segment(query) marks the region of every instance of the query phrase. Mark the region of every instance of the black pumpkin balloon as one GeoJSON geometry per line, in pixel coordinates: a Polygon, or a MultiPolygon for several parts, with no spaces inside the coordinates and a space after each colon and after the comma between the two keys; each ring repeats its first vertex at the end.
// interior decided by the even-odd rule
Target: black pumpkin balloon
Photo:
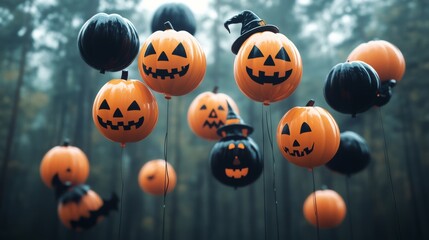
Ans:
{"type": "Polygon", "coordinates": [[[196,31],[196,20],[194,15],[190,8],[186,5],[182,3],[167,3],[160,6],[155,12],[152,18],[151,29],[153,33],[159,30],[164,31],[165,29],[164,23],[167,21],[171,22],[177,32],[183,30],[188,32],[192,35],[194,35],[196,31]]]}
{"type": "Polygon", "coordinates": [[[248,136],[253,130],[253,128],[243,123],[240,117],[237,116],[228,103],[228,116],[225,125],[219,128],[217,132],[222,138],[213,147],[210,154],[210,163],[213,176],[222,183],[229,186],[238,187],[243,187],[257,180],[261,174],[263,169],[263,162],[260,156],[259,149],[255,142],[248,136]]]}
{"type": "Polygon", "coordinates": [[[396,80],[392,80],[394,79],[386,81],[381,82],[380,89],[376,99],[375,106],[381,107],[382,106],[386,105],[390,100],[393,94],[392,88],[396,85],[396,80]]]}
{"type": "Polygon", "coordinates": [[[354,132],[347,131],[342,133],[341,132],[340,144],[339,148],[333,159],[326,164],[326,167],[334,171],[342,174],[349,175],[354,174],[361,171],[366,168],[369,163],[370,159],[370,155],[369,148],[366,143],[366,142],[361,136],[354,132]]]}
{"type": "Polygon", "coordinates": [[[89,19],[82,27],[78,35],[78,47],[82,58],[87,64],[103,73],[106,71],[114,72],[123,70],[130,65],[138,54],[140,45],[138,34],[133,24],[127,19],[117,14],[98,13],[89,19]]]}
{"type": "Polygon", "coordinates": [[[359,61],[340,63],[333,67],[327,76],[324,88],[324,96],[327,103],[334,109],[339,112],[353,115],[354,116],[358,113],[364,112],[370,108],[375,104],[380,85],[380,81],[377,73],[369,64],[359,61]]]}

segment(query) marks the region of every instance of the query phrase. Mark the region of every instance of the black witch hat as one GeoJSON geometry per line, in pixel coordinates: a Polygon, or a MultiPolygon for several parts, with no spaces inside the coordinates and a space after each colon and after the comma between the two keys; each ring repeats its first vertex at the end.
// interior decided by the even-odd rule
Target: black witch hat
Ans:
{"type": "Polygon", "coordinates": [[[278,27],[274,25],[265,24],[264,20],[260,19],[256,14],[249,10],[245,10],[240,13],[225,21],[224,26],[228,31],[230,33],[229,25],[231,24],[242,23],[241,36],[236,39],[232,45],[231,49],[234,54],[237,54],[243,42],[253,34],[259,32],[270,31],[276,33],[280,32],[279,31],[278,27]]]}
{"type": "Polygon", "coordinates": [[[217,134],[223,137],[235,135],[240,135],[246,137],[252,133],[253,131],[253,127],[249,126],[250,125],[245,124],[241,117],[233,110],[229,103],[230,102],[227,102],[228,108],[228,112],[227,119],[225,125],[221,127],[217,130],[217,134]]]}

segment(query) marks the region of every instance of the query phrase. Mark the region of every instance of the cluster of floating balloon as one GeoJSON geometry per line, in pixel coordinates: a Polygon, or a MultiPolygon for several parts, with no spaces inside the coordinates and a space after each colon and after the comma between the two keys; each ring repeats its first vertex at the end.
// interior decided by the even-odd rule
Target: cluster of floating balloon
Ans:
{"type": "Polygon", "coordinates": [[[62,223],[67,227],[76,231],[81,231],[91,228],[108,215],[110,211],[118,209],[118,205],[119,199],[115,193],[112,194],[111,198],[107,200],[103,199],[95,192],[91,190],[89,185],[84,184],[89,175],[89,163],[87,158],[83,151],[76,147],[70,145],[66,140],[62,146],[57,146],[49,150],[42,159],[40,166],[40,174],[42,179],[46,186],[54,189],[56,197],[58,201],[58,215],[62,223]]]}
{"type": "MultiPolygon", "coordinates": [[[[152,91],[160,92],[167,100],[174,96],[181,96],[193,91],[203,80],[206,68],[206,60],[204,52],[198,42],[193,35],[196,29],[194,16],[186,5],[178,3],[172,3],[163,5],[157,9],[152,20],[152,33],[143,43],[140,48],[140,41],[135,27],[129,20],[117,14],[98,13],[89,19],[82,27],[78,35],[78,47],[82,58],[88,65],[102,73],[108,71],[113,72],[122,71],[121,77],[107,82],[98,92],[93,103],[92,114],[94,123],[99,132],[109,140],[120,143],[123,148],[126,143],[140,141],[147,137],[154,129],[158,120],[158,104],[152,91]],[[138,68],[143,81],[128,79],[128,73],[126,69],[133,61],[138,56],[138,68]],[[173,27],[172,23],[176,24],[177,32],[173,27]]],[[[163,160],[148,161],[142,168],[137,180],[144,191],[156,195],[165,194],[173,190],[176,184],[176,176],[174,170],[170,164],[163,160]]]]}
{"type": "Polygon", "coordinates": [[[405,70],[405,60],[400,50],[388,41],[380,40],[374,40],[367,43],[363,43],[356,47],[349,55],[346,62],[338,64],[332,68],[327,77],[324,88],[324,95],[327,102],[331,107],[339,112],[349,114],[355,115],[366,111],[373,106],[382,106],[388,103],[392,95],[392,89],[403,77],[405,70]]]}

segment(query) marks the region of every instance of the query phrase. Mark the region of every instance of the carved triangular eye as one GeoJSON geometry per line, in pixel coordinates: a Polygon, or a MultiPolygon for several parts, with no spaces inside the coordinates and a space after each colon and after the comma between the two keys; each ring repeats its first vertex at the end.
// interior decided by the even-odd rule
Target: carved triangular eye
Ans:
{"type": "Polygon", "coordinates": [[[110,108],[106,100],[107,99],[104,99],[99,108],[99,110],[104,110],[102,109],[109,110],[110,110],[110,108]]]}
{"type": "Polygon", "coordinates": [[[180,56],[186,58],[187,56],[185,49],[182,43],[179,43],[179,44],[172,53],[174,55],[180,56]]]}
{"type": "Polygon", "coordinates": [[[207,108],[205,104],[201,106],[200,110],[206,110],[207,108]]]}
{"type": "Polygon", "coordinates": [[[250,59],[262,57],[264,56],[262,52],[260,50],[255,44],[249,54],[248,59],[250,59]]]}
{"type": "Polygon", "coordinates": [[[145,57],[149,55],[156,54],[156,52],[152,44],[153,43],[150,43],[147,48],[145,52],[144,57],[145,57]]]}
{"type": "Polygon", "coordinates": [[[288,124],[287,124],[283,127],[282,134],[290,135],[290,132],[288,124]]]}
{"type": "Polygon", "coordinates": [[[275,57],[276,59],[280,59],[290,62],[290,58],[286,51],[284,47],[282,47],[279,51],[275,57]]]}
{"type": "Polygon", "coordinates": [[[301,134],[307,132],[311,132],[311,129],[309,125],[305,122],[303,122],[301,128],[300,132],[301,134]]]}
{"type": "Polygon", "coordinates": [[[130,105],[127,110],[129,111],[136,110],[140,110],[140,108],[137,102],[135,101],[133,101],[130,105]]]}
{"type": "Polygon", "coordinates": [[[224,109],[222,105],[220,105],[218,106],[218,110],[219,110],[223,111],[224,109]]]}

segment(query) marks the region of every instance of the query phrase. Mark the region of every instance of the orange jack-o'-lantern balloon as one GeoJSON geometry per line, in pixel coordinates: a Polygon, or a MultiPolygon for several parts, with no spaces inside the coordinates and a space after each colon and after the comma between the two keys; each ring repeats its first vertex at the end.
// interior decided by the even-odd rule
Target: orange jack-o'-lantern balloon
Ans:
{"type": "Polygon", "coordinates": [[[206,62],[205,53],[196,39],[189,33],[185,31],[175,31],[169,22],[165,22],[166,31],[157,31],[148,37],[141,47],[138,59],[138,65],[140,73],[143,79],[150,88],[157,92],[164,94],[168,100],[172,96],[179,96],[187,94],[196,88],[202,81],[205,74],[206,66],[206,62]]]}
{"type": "Polygon", "coordinates": [[[128,142],[134,142],[142,140],[150,134],[155,127],[158,117],[158,106],[155,98],[151,92],[141,81],[135,80],[128,80],[123,71],[122,79],[113,79],[106,83],[99,91],[94,101],[92,112],[94,124],[103,135],[110,140],[124,144],[128,142]]]}
{"type": "Polygon", "coordinates": [[[306,199],[303,205],[303,213],[306,220],[313,225],[322,228],[332,228],[337,226],[341,224],[345,217],[346,213],[346,205],[342,197],[336,192],[332,190],[326,189],[328,190],[319,190],[314,193],[310,194],[306,199]],[[314,204],[315,200],[314,195],[315,193],[316,195],[317,216],[316,213],[316,209],[314,204]]]}
{"type": "Polygon", "coordinates": [[[314,101],[310,100],[306,107],[295,107],[289,110],[282,118],[279,123],[277,130],[277,140],[278,146],[283,156],[290,162],[302,167],[313,168],[324,164],[331,160],[339,148],[340,140],[340,132],[337,123],[329,112],[322,108],[314,106],[314,101]]]}
{"type": "Polygon", "coordinates": [[[389,42],[384,40],[374,40],[369,42],[358,45],[350,54],[347,59],[349,61],[362,61],[368,64],[374,68],[378,74],[381,82],[392,80],[396,80],[398,83],[402,78],[405,71],[405,60],[403,55],[399,49],[396,46],[389,42]]]}
{"type": "Polygon", "coordinates": [[[83,183],[87,180],[89,173],[90,168],[88,159],[84,152],[80,149],[74,146],[70,146],[67,139],[62,146],[57,146],[49,150],[44,156],[41,162],[40,167],[40,174],[43,181],[45,185],[51,188],[55,187],[59,184],[64,185],[75,185],[83,183]]]}
{"type": "Polygon", "coordinates": [[[167,193],[173,191],[176,185],[177,180],[175,171],[173,167],[167,161],[160,159],[152,160],[144,164],[139,173],[138,180],[139,184],[143,191],[149,193],[153,195],[163,195],[165,191],[167,193]]]}
{"type": "Polygon", "coordinates": [[[88,229],[94,226],[106,216],[108,215],[110,211],[118,209],[118,204],[119,200],[115,193],[109,200],[103,200],[96,192],[92,191],[88,185],[82,184],[72,188],[60,197],[58,205],[58,214],[61,221],[66,227],[76,231],[80,231],[88,229]]]}
{"type": "Polygon", "coordinates": [[[232,107],[237,114],[239,113],[239,109],[233,99],[227,95],[223,93],[218,93],[217,88],[212,92],[207,91],[200,94],[194,99],[189,107],[188,112],[188,123],[192,131],[198,136],[205,139],[210,140],[218,140],[222,137],[217,134],[217,130],[225,124],[227,119],[228,109],[227,102],[232,107]]]}
{"type": "Polygon", "coordinates": [[[301,81],[302,71],[302,62],[299,52],[293,43],[284,35],[280,33],[275,33],[268,31],[253,34],[244,42],[237,54],[234,64],[234,73],[235,79],[239,88],[246,96],[255,101],[262,102],[266,105],[272,102],[283,100],[293,93],[301,81]]]}

